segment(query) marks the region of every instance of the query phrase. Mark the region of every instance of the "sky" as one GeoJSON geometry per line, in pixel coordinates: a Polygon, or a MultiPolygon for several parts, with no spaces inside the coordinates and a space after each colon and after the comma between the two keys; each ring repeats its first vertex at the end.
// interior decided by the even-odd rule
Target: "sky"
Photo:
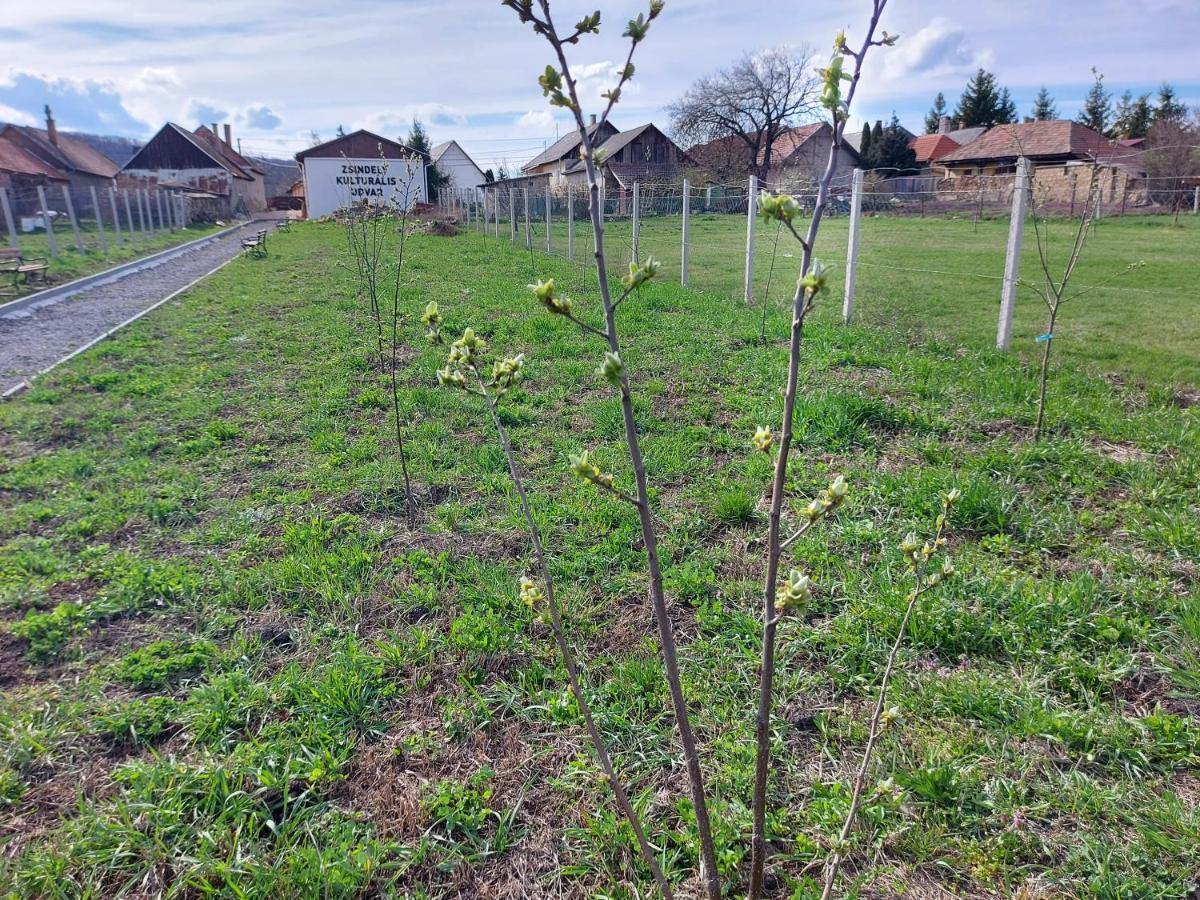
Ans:
{"type": "MultiPolygon", "coordinates": [[[[552,57],[548,46],[496,0],[255,0],[5,0],[0,29],[0,120],[38,125],[49,102],[60,128],[147,139],[167,120],[189,126],[228,121],[248,154],[288,156],[312,143],[312,133],[331,139],[339,125],[402,138],[417,115],[436,143],[455,138],[482,168],[517,168],[571,126],[566,113],[548,108],[535,79],[552,57]]],[[[1112,93],[1155,91],[1163,80],[1174,84],[1184,102],[1200,106],[1200,72],[1192,40],[1169,37],[1200,34],[1199,0],[1052,0],[981,0],[951,5],[941,0],[890,0],[881,26],[902,37],[894,48],[873,49],[851,122],[897,116],[915,132],[939,89],[953,107],[969,75],[981,65],[995,72],[1025,115],[1041,85],[1049,87],[1062,117],[1075,116],[1097,67],[1112,93]]],[[[666,107],[696,79],[763,47],[812,45],[824,58],[838,28],[861,34],[869,12],[869,0],[670,0],[635,57],[637,76],[611,118],[620,129],[652,121],[667,127],[666,107]]],[[[623,21],[645,8],[646,0],[554,0],[557,21],[570,24],[602,2],[603,32],[572,47],[571,63],[582,79],[586,105],[594,106],[624,58],[623,21]]]]}

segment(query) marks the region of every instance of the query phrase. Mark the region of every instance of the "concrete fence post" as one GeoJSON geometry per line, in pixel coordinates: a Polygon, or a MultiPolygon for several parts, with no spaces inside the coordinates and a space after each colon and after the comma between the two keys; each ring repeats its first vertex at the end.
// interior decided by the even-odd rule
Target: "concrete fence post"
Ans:
{"type": "Polygon", "coordinates": [[[89,191],[95,218],[97,229],[97,233],[102,253],[106,256],[109,254],[109,246],[102,216],[101,207],[98,198],[95,186],[91,184],[89,191]]]}
{"type": "Polygon", "coordinates": [[[87,252],[82,239],[69,187],[64,184],[62,191],[75,244],[77,249],[81,254],[87,252]]]}
{"type": "Polygon", "coordinates": [[[492,192],[495,236],[498,241],[500,237],[500,194],[498,189],[492,192]]]}
{"type": "Polygon", "coordinates": [[[852,177],[852,192],[846,265],[844,302],[843,300],[843,319],[845,324],[850,324],[853,315],[855,300],[857,259],[859,246],[859,236],[863,187],[863,169],[855,168],[852,177]]]}
{"type": "Polygon", "coordinates": [[[131,246],[135,245],[138,241],[136,233],[136,225],[132,213],[129,193],[129,189],[123,189],[122,193],[126,219],[126,225],[129,236],[131,246]]]}
{"type": "Polygon", "coordinates": [[[712,184],[707,184],[705,190],[705,211],[707,212],[711,210],[712,204],[712,184]]]}
{"type": "Polygon", "coordinates": [[[689,261],[688,257],[689,245],[690,186],[688,180],[684,179],[682,185],[681,224],[681,256],[680,279],[681,286],[688,287],[688,277],[689,261]]]}
{"type": "Polygon", "coordinates": [[[20,246],[18,238],[8,194],[8,190],[4,187],[0,187],[0,212],[2,212],[7,234],[8,244],[14,250],[20,251],[20,246]]]}
{"type": "Polygon", "coordinates": [[[546,246],[547,254],[552,254],[553,250],[551,229],[552,223],[552,214],[551,210],[552,202],[552,196],[550,183],[548,179],[547,183],[545,195],[546,208],[545,213],[546,237],[546,246]]]}
{"type": "Polygon", "coordinates": [[[1018,161],[1012,200],[1011,216],[996,343],[997,349],[1006,351],[1010,348],[1012,325],[1015,309],[1027,198],[1029,191],[1029,161],[1022,156],[1018,161]]]}
{"type": "Polygon", "coordinates": [[[640,258],[639,246],[640,238],[640,182],[634,181],[632,188],[632,259],[634,263],[640,263],[640,258]]]}
{"type": "Polygon", "coordinates": [[[510,187],[509,193],[510,207],[510,223],[511,241],[515,246],[517,239],[516,208],[516,193],[515,188],[510,187]]]}
{"type": "Polygon", "coordinates": [[[43,185],[37,185],[36,190],[39,202],[43,222],[46,232],[52,258],[56,259],[60,258],[59,250],[55,233],[53,227],[53,221],[50,212],[43,185]]]}
{"type": "Polygon", "coordinates": [[[753,271],[755,244],[755,234],[757,207],[758,179],[756,175],[750,175],[748,181],[746,253],[744,283],[744,299],[746,303],[751,303],[753,298],[753,271]]]}
{"type": "Polygon", "coordinates": [[[117,201],[117,195],[115,186],[109,189],[109,197],[110,207],[112,214],[115,243],[118,248],[125,244],[125,238],[121,230],[117,201]]]}
{"type": "Polygon", "coordinates": [[[567,258],[573,260],[574,258],[574,194],[573,183],[567,182],[567,258]]]}
{"type": "Polygon", "coordinates": [[[524,231],[526,248],[532,251],[532,244],[531,229],[529,207],[529,188],[527,183],[522,190],[524,231]]]}
{"type": "Polygon", "coordinates": [[[603,227],[605,221],[606,203],[606,185],[601,172],[601,180],[599,184],[599,221],[603,227]]]}
{"type": "Polygon", "coordinates": [[[172,230],[170,224],[166,220],[164,216],[164,209],[163,198],[161,189],[155,189],[155,199],[158,212],[159,223],[161,231],[168,232],[172,230]]]}
{"type": "Polygon", "coordinates": [[[140,234],[144,241],[148,236],[147,229],[147,216],[146,207],[143,189],[135,189],[135,197],[138,213],[138,222],[140,234]]]}
{"type": "Polygon", "coordinates": [[[1194,189],[1193,204],[1193,215],[1200,215],[1200,186],[1198,186],[1194,189]]]}

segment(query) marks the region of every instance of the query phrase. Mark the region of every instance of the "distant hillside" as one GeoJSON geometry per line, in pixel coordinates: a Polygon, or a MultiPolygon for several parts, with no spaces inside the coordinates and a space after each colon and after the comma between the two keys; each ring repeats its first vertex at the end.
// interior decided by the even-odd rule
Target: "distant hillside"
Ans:
{"type": "Polygon", "coordinates": [[[123,166],[144,145],[143,141],[123,137],[76,132],[64,132],[72,137],[82,141],[105,155],[119,166],[123,166]]]}
{"type": "Polygon", "coordinates": [[[265,192],[268,197],[284,195],[288,193],[290,187],[301,177],[299,164],[294,160],[255,156],[246,158],[251,160],[265,172],[264,179],[265,192]]]}

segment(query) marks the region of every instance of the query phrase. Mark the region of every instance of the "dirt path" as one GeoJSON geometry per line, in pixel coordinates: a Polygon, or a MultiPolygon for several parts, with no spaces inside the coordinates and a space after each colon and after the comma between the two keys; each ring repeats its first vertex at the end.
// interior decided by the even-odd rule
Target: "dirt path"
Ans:
{"type": "Polygon", "coordinates": [[[0,395],[25,383],[28,379],[122,323],[211,271],[240,253],[240,243],[248,228],[243,227],[211,242],[187,251],[156,266],[131,273],[112,283],[97,285],[53,304],[39,308],[0,313],[0,395]]]}

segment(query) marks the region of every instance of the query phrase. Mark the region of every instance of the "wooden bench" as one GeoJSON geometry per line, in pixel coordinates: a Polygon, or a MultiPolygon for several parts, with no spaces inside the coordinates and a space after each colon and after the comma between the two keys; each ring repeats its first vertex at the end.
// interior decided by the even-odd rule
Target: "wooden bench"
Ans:
{"type": "Polygon", "coordinates": [[[6,276],[11,275],[11,287],[0,288],[7,293],[15,293],[22,282],[28,283],[35,277],[44,282],[48,268],[48,262],[45,257],[27,258],[22,255],[21,251],[13,248],[0,248],[0,275],[6,276]]]}
{"type": "Polygon", "coordinates": [[[267,256],[267,232],[265,229],[256,232],[253,237],[242,238],[241,246],[245,254],[257,256],[267,256]]]}

